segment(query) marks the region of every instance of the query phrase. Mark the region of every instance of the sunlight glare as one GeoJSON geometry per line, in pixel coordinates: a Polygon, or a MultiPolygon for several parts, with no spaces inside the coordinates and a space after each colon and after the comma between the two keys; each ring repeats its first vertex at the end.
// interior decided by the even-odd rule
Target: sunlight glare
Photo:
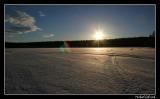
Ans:
{"type": "Polygon", "coordinates": [[[96,31],[95,36],[96,40],[102,40],[103,38],[103,33],[100,31],[96,31]]]}

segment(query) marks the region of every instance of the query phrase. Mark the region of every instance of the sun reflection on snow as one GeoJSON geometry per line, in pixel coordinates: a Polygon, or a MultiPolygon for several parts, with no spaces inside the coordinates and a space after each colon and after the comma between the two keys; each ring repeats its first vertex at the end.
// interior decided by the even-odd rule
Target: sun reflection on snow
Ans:
{"type": "Polygon", "coordinates": [[[118,65],[118,60],[116,56],[112,56],[111,59],[113,65],[118,65]]]}

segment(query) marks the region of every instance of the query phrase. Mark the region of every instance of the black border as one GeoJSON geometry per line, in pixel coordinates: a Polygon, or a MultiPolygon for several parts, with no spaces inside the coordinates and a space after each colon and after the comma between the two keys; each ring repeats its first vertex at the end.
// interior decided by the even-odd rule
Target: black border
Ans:
{"type": "Polygon", "coordinates": [[[156,93],[157,97],[159,97],[158,93],[160,93],[160,82],[158,74],[159,76],[160,74],[159,75],[160,71],[159,73],[160,70],[160,66],[159,68],[160,64],[159,66],[160,58],[160,37],[159,39],[160,35],[160,27],[159,29],[160,25],[160,3],[159,3],[157,4],[156,5],[156,93]]]}
{"type": "Polygon", "coordinates": [[[6,3],[15,4],[153,4],[158,3],[159,0],[78,0],[80,1],[76,0],[2,0],[3,3],[8,4],[6,3]]]}
{"type": "MultiPolygon", "coordinates": [[[[1,30],[0,37],[0,41],[1,47],[0,48],[1,52],[0,50],[1,57],[1,61],[0,59],[1,65],[0,66],[1,70],[0,68],[1,78],[4,78],[4,67],[3,69],[4,63],[4,52],[3,54],[4,50],[4,22],[3,18],[4,18],[3,14],[0,15],[0,19],[1,25],[0,26],[1,26],[0,30],[1,30]],[[3,73],[3,74],[2,75],[2,73],[3,73]]],[[[4,90],[4,79],[1,79],[0,83],[1,85],[0,86],[1,90],[0,91],[0,95],[4,93],[3,88],[4,90]]],[[[4,8],[2,4],[1,3],[0,8],[1,12],[4,12],[4,8]]]]}
{"type": "MultiPolygon", "coordinates": [[[[4,12],[4,4],[156,4],[156,55],[156,76],[157,80],[156,85],[156,93],[155,97],[157,98],[160,96],[158,96],[160,85],[160,81],[157,79],[159,79],[158,75],[160,67],[159,62],[160,57],[159,53],[160,49],[160,43],[158,43],[160,39],[159,40],[160,35],[159,37],[160,30],[159,26],[160,10],[160,1],[158,0],[126,0],[94,0],[96,1],[90,0],[78,0],[80,1],[74,0],[56,0],[58,1],[52,0],[34,0],[36,1],[32,0],[0,0],[0,7],[2,11],[0,12],[4,12]]],[[[1,66],[0,72],[2,73],[1,75],[1,79],[4,78],[4,66],[3,68],[4,60],[4,28],[4,20],[1,20],[5,18],[4,17],[1,13],[0,17],[2,25],[1,26],[1,30],[3,30],[3,33],[0,33],[1,48],[2,48],[0,52],[1,52],[1,66]]],[[[105,95],[108,97],[121,98],[125,98],[129,99],[131,98],[135,98],[135,96],[133,95],[105,95]]],[[[5,79],[1,80],[1,84],[0,89],[1,87],[0,94],[0,95],[4,95],[4,80],[5,79]]],[[[96,96],[98,95],[94,95],[92,96],[96,96]]],[[[58,96],[60,95],[55,95],[58,96]]],[[[49,94],[48,96],[50,96],[49,94]]]]}

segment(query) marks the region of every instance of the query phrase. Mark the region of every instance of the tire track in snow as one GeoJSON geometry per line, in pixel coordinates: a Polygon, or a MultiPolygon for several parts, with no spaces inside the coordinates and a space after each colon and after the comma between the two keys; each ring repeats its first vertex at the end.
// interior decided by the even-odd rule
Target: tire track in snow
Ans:
{"type": "MultiPolygon", "coordinates": [[[[92,53],[77,53],[71,52],[69,53],[64,53],[67,54],[83,54],[96,55],[101,55],[114,56],[127,57],[133,58],[146,59],[154,60],[156,58],[154,57],[150,57],[137,55],[129,54],[124,54],[110,53],[103,54],[99,53],[98,54],[92,53]]],[[[49,54],[60,53],[58,52],[52,52],[48,53],[40,53],[43,54],[49,54]]]]}

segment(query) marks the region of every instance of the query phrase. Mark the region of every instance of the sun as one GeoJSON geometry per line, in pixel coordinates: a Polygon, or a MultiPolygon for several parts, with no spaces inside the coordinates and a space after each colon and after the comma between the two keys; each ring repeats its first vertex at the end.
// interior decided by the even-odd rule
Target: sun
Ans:
{"type": "Polygon", "coordinates": [[[96,40],[102,40],[103,39],[103,35],[102,31],[96,31],[95,36],[96,40]]]}

